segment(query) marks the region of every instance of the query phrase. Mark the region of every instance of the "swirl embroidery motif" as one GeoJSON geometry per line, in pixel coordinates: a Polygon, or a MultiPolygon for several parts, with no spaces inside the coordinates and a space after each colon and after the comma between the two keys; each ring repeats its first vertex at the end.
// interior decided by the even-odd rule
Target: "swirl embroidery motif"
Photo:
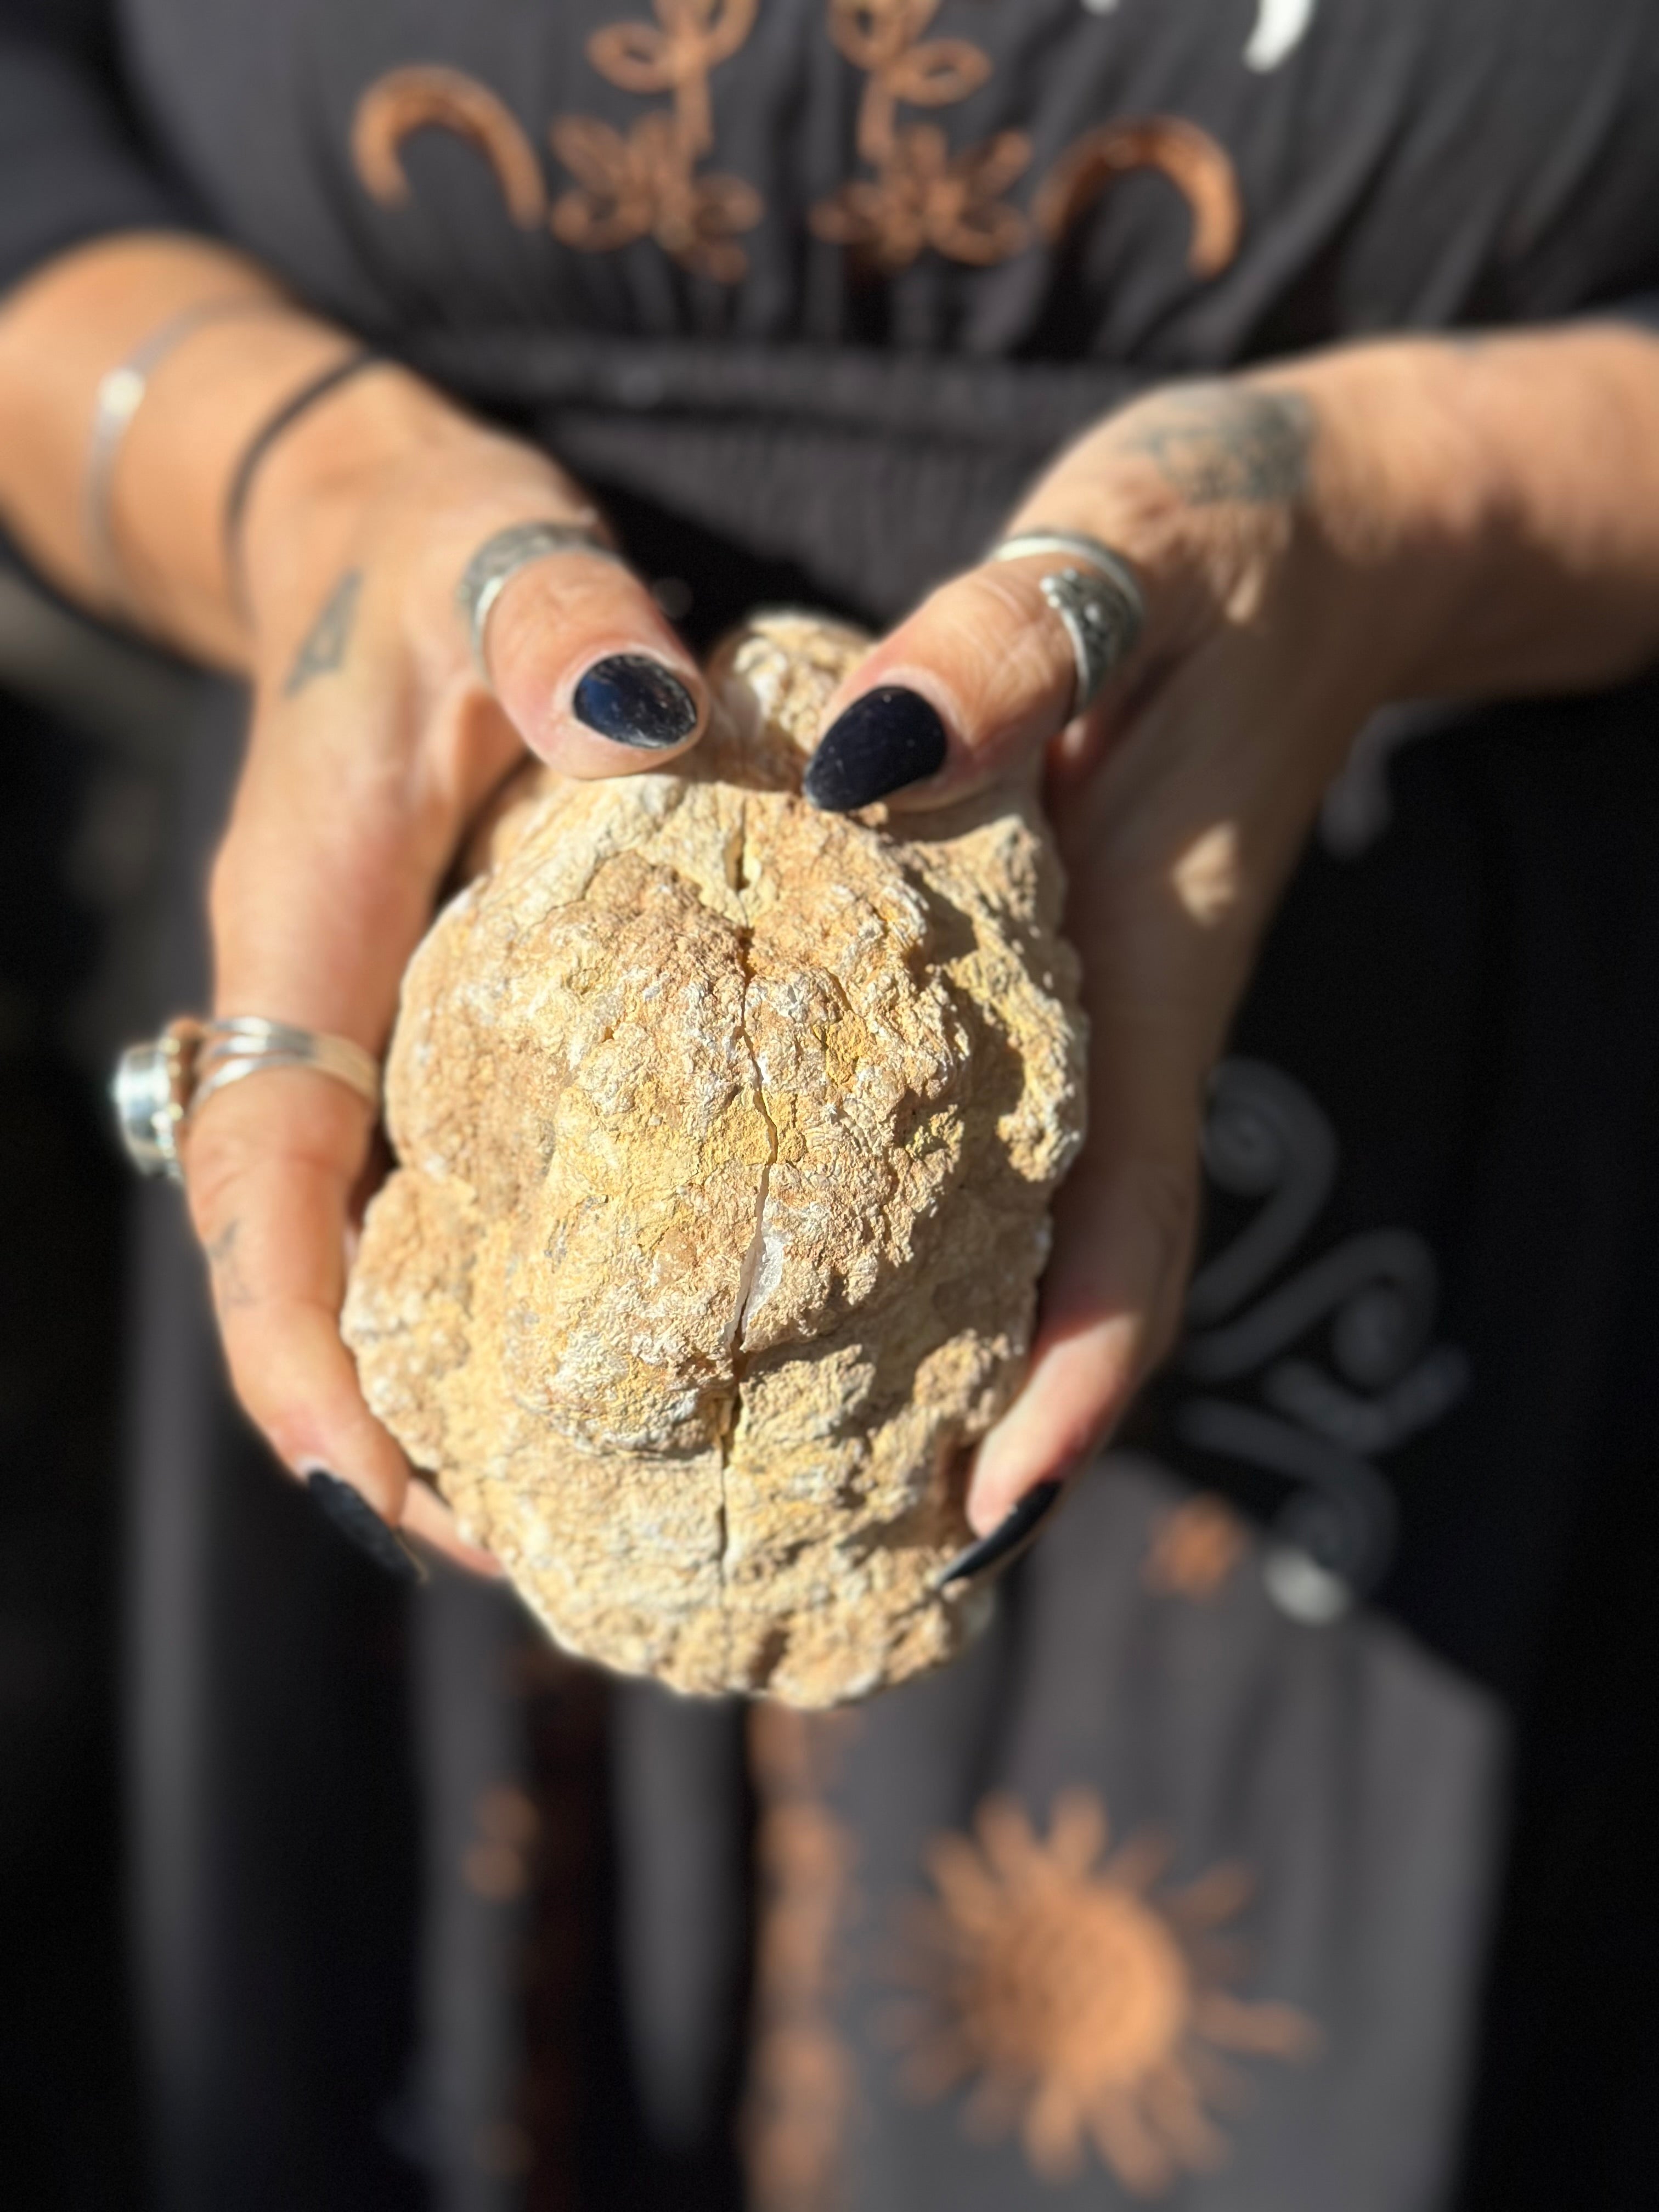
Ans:
{"type": "Polygon", "coordinates": [[[855,2119],[857,2075],[854,2057],[837,2030],[834,2010],[842,1972],[840,1948],[845,1924],[857,1910],[856,1838],[830,1808],[826,1794],[860,1726],[858,1716],[844,1711],[811,1715],[763,1703],[750,1709],[749,1752],[757,1800],[756,1856],[760,1889],[756,1937],[753,2045],[740,2134],[753,2212],[838,2212],[844,2201],[842,2156],[855,2119]]]}
{"type": "Polygon", "coordinates": [[[1200,1392],[1181,1397],[1171,1413],[1175,1435],[1194,1449],[1262,1469],[1292,1486],[1276,1518],[1263,1574],[1279,1608],[1306,1622],[1332,1621],[1379,1583],[1395,1548],[1396,1512],[1393,1492],[1375,1462],[1446,1417],[1469,1389],[1469,1363],[1457,1346],[1431,1342],[1440,1289],[1434,1255],[1414,1231],[1382,1228],[1356,1234],[1282,1280],[1274,1279],[1318,1217],[1334,1183],[1339,1158],[1335,1135],[1323,1111],[1297,1083],[1266,1064],[1236,1058],[1218,1068],[1203,1138],[1206,1172],[1217,1189],[1258,1205],[1246,1228],[1194,1277],[1187,1304],[1188,1337],[1176,1370],[1200,1392]],[[1322,1324],[1334,1373],[1291,1349],[1322,1324]],[[1253,1386],[1259,1403],[1242,1404],[1217,1388],[1253,1386]]]}
{"type": "Polygon", "coordinates": [[[592,67],[610,82],[632,93],[672,92],[673,106],[641,118],[626,137],[597,118],[573,115],[556,119],[549,130],[552,149],[578,182],[551,209],[550,228],[566,243],[586,251],[611,250],[650,234],[683,267],[724,283],[737,283],[747,270],[747,255],[733,240],[761,222],[764,203],[750,184],[733,175],[697,173],[697,164],[714,145],[710,73],[743,46],[754,27],[759,0],[653,0],[659,26],[636,21],[605,27],[591,36],[586,51],[592,67]]]}
{"type": "Polygon", "coordinates": [[[812,210],[810,222],[817,236],[855,248],[885,272],[907,266],[926,247],[975,265],[991,265],[1018,252],[1028,240],[1027,221],[1001,197],[1030,165],[1031,142],[1023,132],[1003,131],[987,143],[951,155],[944,131],[933,125],[899,125],[900,104],[934,108],[960,101],[988,81],[993,66],[984,51],[962,40],[921,40],[941,0],[830,0],[830,31],[839,52],[867,76],[856,125],[858,151],[877,173],[873,179],[852,179],[812,210]]]}
{"type": "Polygon", "coordinates": [[[416,64],[392,70],[367,88],[356,110],[350,145],[357,173],[372,197],[388,208],[408,204],[411,191],[401,155],[404,141],[421,129],[445,130],[472,144],[489,163],[514,222],[528,230],[546,224],[565,243],[586,251],[608,251],[650,235],[684,268],[723,283],[737,283],[747,270],[747,256],[734,240],[761,221],[765,204],[753,187],[739,177],[697,172],[714,140],[709,79],[714,69],[741,48],[754,27],[759,0],[653,0],[658,23],[628,22],[604,27],[587,41],[588,58],[601,76],[626,91],[672,93],[672,106],[641,117],[625,135],[595,117],[557,118],[549,128],[550,145],[577,183],[550,207],[539,160],[524,129],[499,97],[466,73],[441,65],[416,64]]]}
{"type": "MultiPolygon", "coordinates": [[[[403,161],[404,143],[422,129],[444,130],[473,146],[490,166],[512,221],[527,231],[545,225],[564,243],[584,252],[611,252],[649,236],[687,270],[726,285],[740,282],[749,264],[739,239],[763,220],[765,200],[745,179],[699,167],[714,146],[710,77],[747,42],[760,0],[652,0],[656,21],[608,24],[588,39],[587,58],[606,82],[631,93],[672,96],[623,132],[594,116],[561,115],[549,127],[550,145],[574,182],[550,205],[539,157],[525,129],[498,94],[460,70],[422,63],[392,70],[366,89],[354,115],[350,149],[359,179],[381,206],[406,207],[412,195],[403,161]]],[[[1029,217],[1006,198],[1031,165],[1032,141],[1024,131],[1006,130],[956,153],[939,125],[900,120],[901,107],[941,108],[960,102],[990,81],[994,65],[984,50],[965,40],[925,38],[942,0],[828,0],[828,31],[839,52],[866,76],[856,124],[857,155],[874,174],[852,178],[810,211],[811,230],[884,276],[899,273],[927,251],[974,267],[999,264],[1038,240],[1057,246],[1118,179],[1138,169],[1161,173],[1184,198],[1193,219],[1188,270],[1201,282],[1215,277],[1236,258],[1243,227],[1236,171],[1224,148],[1196,125],[1168,115],[1125,119],[1089,132],[1061,155],[1036,191],[1029,217]]]]}

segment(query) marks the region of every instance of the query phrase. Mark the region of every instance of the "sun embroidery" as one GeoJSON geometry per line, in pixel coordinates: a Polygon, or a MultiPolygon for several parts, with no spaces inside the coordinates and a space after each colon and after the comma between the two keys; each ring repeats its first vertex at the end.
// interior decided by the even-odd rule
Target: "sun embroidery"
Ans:
{"type": "Polygon", "coordinates": [[[977,1838],[940,1838],[928,1856],[937,1896],[915,1901],[902,1978],[925,1994],[894,2021],[907,2054],[902,2079],[911,2094],[927,2101],[972,2081],[963,2122],[971,2135],[993,2140],[1017,2126],[1031,2166],[1055,2184],[1077,2175],[1090,2142],[1126,2190],[1148,2197],[1165,2192],[1182,2173],[1209,2171],[1224,2160],[1228,2147],[1211,2108],[1237,2106],[1247,2085],[1223,2051],[1296,2058],[1311,2053],[1317,2033],[1305,2016],[1282,2004],[1243,2002],[1228,1988],[1239,1972],[1238,1947],[1217,1932],[1243,1908],[1251,1885],[1242,1869],[1221,1866],[1185,1888],[1152,1893],[1171,1847],[1152,1836],[1134,1838],[1106,1859],[1106,1812],[1094,1792],[1077,1789],[1056,1799],[1046,1842],[1012,1799],[988,1799],[975,1819],[977,1838]]]}

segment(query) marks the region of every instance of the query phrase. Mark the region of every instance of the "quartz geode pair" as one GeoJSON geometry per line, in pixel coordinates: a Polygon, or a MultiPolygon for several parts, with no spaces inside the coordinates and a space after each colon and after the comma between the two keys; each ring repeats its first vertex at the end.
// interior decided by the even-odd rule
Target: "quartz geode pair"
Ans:
{"type": "Polygon", "coordinates": [[[977,1608],[935,1590],[940,1568],[967,1538],[959,1455],[1006,1406],[1018,1380],[1048,1238],[1048,1199],[1081,1139],[1084,1072],[1073,955],[1059,936],[1060,870],[1034,799],[1006,789],[933,815],[827,817],[798,795],[824,702],[867,641],[807,616],[759,617],[714,658],[712,732],[675,771],[592,783],[538,775],[495,824],[484,870],[441,915],[410,963],[387,1073],[388,1121],[399,1164],[370,1207],[344,1315],[369,1403],[568,1650],[693,1692],[760,1692],[810,1707],[860,1696],[951,1656],[977,1608]]]}

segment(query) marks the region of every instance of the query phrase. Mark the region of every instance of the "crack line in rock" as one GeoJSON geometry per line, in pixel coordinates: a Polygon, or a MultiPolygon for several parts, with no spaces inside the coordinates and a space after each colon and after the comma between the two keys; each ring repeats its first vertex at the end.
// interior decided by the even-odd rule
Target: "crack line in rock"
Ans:
{"type": "MultiPolygon", "coordinates": [[[[738,1024],[754,1073],[756,1102],[768,1133],[769,1154],[761,1169],[754,1231],[740,1270],[730,1338],[735,1387],[728,1420],[720,1440],[720,1550],[716,1563],[720,1606],[726,1632],[726,1673],[731,1674],[731,1623],[726,1603],[726,1561],[729,1534],[726,1483],[732,1439],[743,1409],[742,1382],[745,1365],[744,1338],[750,1304],[763,1252],[765,1218],[771,1170],[779,1156],[779,1133],[766,1107],[763,1072],[748,1027],[748,998],[754,979],[750,957],[754,930],[746,919],[738,927],[738,946],[742,964],[744,989],[738,1024]]],[[[748,800],[743,801],[738,837],[738,891],[740,902],[747,875],[748,800]]]]}

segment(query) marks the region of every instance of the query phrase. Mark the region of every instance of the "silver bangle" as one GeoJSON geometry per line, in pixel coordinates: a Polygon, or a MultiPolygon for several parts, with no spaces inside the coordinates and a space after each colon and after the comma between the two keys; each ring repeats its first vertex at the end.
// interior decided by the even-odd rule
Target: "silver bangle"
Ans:
{"type": "Polygon", "coordinates": [[[621,556],[599,536],[597,526],[532,521],[507,526],[491,536],[471,557],[456,588],[456,605],[466,627],[474,667],[486,685],[491,681],[486,655],[487,631],[490,616],[506,584],[523,568],[555,554],[581,552],[625,567],[621,556]]]}
{"type": "Polygon", "coordinates": [[[246,315],[289,312],[283,301],[248,295],[199,302],[172,316],[145,337],[126,358],[103,375],[96,389],[85,465],[83,516],[87,545],[95,572],[113,601],[123,605],[128,594],[113,536],[112,495],[115,469],[126,437],[157,368],[187,338],[209,324],[246,315]]]}
{"type": "Polygon", "coordinates": [[[208,1021],[185,1017],[172,1021],[157,1039],[129,1048],[119,1058],[111,1088],[119,1133],[129,1157],[142,1172],[183,1180],[178,1141],[185,1125],[215,1092],[256,1073],[280,1067],[304,1067],[348,1085],[377,1114],[380,1098],[380,1069],[373,1056],[351,1041],[256,1017],[236,1017],[208,1021]]]}
{"type": "Polygon", "coordinates": [[[1006,538],[994,548],[987,558],[995,562],[1060,555],[1074,564],[1042,576],[1039,586],[1043,599],[1065,627],[1073,652],[1077,677],[1067,719],[1085,712],[1097,696],[1109,675],[1132,651],[1145,624],[1145,602],[1138,582],[1127,562],[1110,548],[1084,533],[1057,530],[1033,530],[1006,538]]]}

